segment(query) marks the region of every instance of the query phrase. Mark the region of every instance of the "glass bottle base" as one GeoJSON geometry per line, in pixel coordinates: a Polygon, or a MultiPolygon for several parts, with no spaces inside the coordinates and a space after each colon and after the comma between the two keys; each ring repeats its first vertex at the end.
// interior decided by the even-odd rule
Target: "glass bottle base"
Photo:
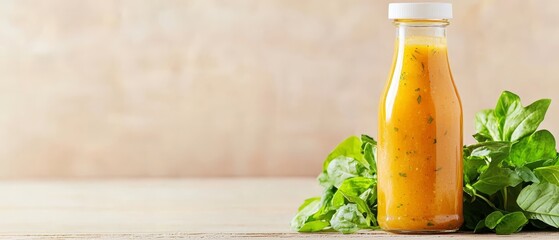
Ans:
{"type": "Polygon", "coordinates": [[[380,226],[384,231],[402,234],[428,234],[451,233],[459,230],[463,222],[463,217],[458,214],[449,214],[447,215],[439,214],[432,216],[415,216],[411,217],[409,216],[378,216],[378,221],[380,226]]]}
{"type": "Polygon", "coordinates": [[[398,234],[426,234],[424,235],[432,234],[436,234],[453,233],[458,231],[459,229],[432,229],[426,230],[428,229],[416,230],[411,230],[391,229],[382,229],[385,231],[398,234]]]}

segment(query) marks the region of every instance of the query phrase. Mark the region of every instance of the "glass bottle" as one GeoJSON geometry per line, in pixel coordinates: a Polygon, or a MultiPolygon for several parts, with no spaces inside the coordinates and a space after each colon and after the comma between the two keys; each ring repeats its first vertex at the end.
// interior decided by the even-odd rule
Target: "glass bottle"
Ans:
{"type": "Polygon", "coordinates": [[[463,222],[462,201],[462,105],[450,69],[447,55],[446,28],[452,15],[452,5],[445,3],[398,3],[389,5],[389,16],[397,27],[397,35],[393,66],[379,106],[378,177],[378,222],[384,230],[395,232],[450,232],[457,231],[463,222]]]}

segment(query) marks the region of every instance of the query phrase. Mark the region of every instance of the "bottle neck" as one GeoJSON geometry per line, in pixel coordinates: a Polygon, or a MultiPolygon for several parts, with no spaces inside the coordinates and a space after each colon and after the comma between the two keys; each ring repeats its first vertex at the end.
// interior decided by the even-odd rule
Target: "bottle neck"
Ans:
{"type": "Polygon", "coordinates": [[[397,19],[393,23],[397,26],[397,37],[399,44],[397,44],[401,47],[408,44],[421,45],[427,45],[446,48],[446,26],[450,23],[446,20],[417,20],[397,19]]]}
{"type": "MultiPolygon", "coordinates": [[[[451,79],[450,67],[448,61],[446,41],[446,31],[445,27],[448,25],[448,21],[438,20],[440,21],[427,21],[397,20],[395,23],[397,27],[397,37],[393,68],[393,79],[392,83],[398,87],[402,79],[414,79],[423,78],[428,79],[431,84],[440,84],[440,82],[452,82],[446,80],[451,79]]],[[[419,87],[422,89],[428,89],[425,87],[419,87]]]]}

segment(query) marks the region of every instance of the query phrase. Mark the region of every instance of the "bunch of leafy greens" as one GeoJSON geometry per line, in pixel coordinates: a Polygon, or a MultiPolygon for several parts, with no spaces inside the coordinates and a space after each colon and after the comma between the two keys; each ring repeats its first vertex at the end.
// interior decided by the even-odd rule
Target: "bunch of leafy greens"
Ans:
{"type": "MultiPolygon", "coordinates": [[[[548,130],[536,130],[544,118],[550,103],[550,99],[541,99],[525,107],[521,105],[520,99],[516,94],[506,91],[501,94],[495,108],[478,112],[475,119],[476,133],[474,137],[478,143],[463,147],[464,211],[464,222],[463,230],[472,230],[476,233],[486,231],[493,231],[499,234],[511,234],[524,228],[543,229],[559,229],[559,165],[555,139],[548,130]]],[[[312,232],[326,230],[334,230],[344,233],[352,233],[361,229],[379,229],[376,219],[377,206],[376,177],[376,140],[363,134],[360,138],[354,136],[350,137],[337,146],[327,157],[318,180],[323,189],[323,196],[306,199],[291,222],[292,229],[301,232],[312,232]]]]}
{"type": "Polygon", "coordinates": [[[379,229],[376,220],[376,163],[375,159],[376,141],[372,138],[364,135],[360,138],[354,136],[350,137],[337,146],[328,156],[324,163],[323,170],[317,179],[323,188],[323,193],[321,197],[309,198],[299,207],[299,211],[291,222],[291,227],[295,230],[302,232],[311,232],[332,229],[345,233],[352,233],[360,229],[379,229]]]}

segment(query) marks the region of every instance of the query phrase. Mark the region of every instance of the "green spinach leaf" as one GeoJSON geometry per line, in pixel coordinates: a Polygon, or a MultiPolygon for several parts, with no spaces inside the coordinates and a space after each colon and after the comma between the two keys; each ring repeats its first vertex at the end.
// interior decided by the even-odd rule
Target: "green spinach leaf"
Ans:
{"type": "Polygon", "coordinates": [[[501,137],[498,121],[494,114],[494,110],[488,109],[487,110],[483,110],[479,112],[475,115],[475,126],[477,133],[473,136],[478,142],[493,141],[498,141],[502,140],[501,137]]]}
{"type": "Polygon", "coordinates": [[[305,202],[302,206],[302,207],[292,220],[291,223],[291,228],[294,230],[299,231],[311,216],[312,216],[321,208],[320,199],[315,198],[311,198],[314,200],[307,199],[310,201],[305,201],[305,202]]]}
{"type": "Polygon", "coordinates": [[[521,102],[519,96],[513,93],[508,91],[504,91],[500,96],[497,102],[496,106],[494,110],[495,116],[499,119],[504,121],[507,117],[508,116],[512,115],[516,112],[522,110],[521,102]]]}
{"type": "Polygon", "coordinates": [[[541,130],[521,139],[511,147],[509,157],[507,158],[507,162],[514,166],[523,166],[526,164],[540,160],[553,159],[557,155],[555,138],[553,136],[549,131],[545,130],[541,130]]]}
{"type": "Polygon", "coordinates": [[[309,198],[305,200],[304,200],[303,204],[300,205],[298,209],[298,211],[300,211],[308,205],[313,202],[317,200],[319,200],[322,198],[320,197],[311,197],[313,198],[309,198]]]}
{"type": "Polygon", "coordinates": [[[480,175],[479,180],[472,185],[476,190],[489,195],[493,194],[505,187],[509,186],[513,187],[517,185],[523,181],[514,171],[510,169],[505,167],[501,167],[499,161],[492,161],[486,171],[485,171],[480,175]]]}
{"type": "MultiPolygon", "coordinates": [[[[362,177],[355,177],[347,180],[343,182],[338,191],[340,191],[348,201],[356,204],[359,210],[367,215],[367,219],[373,222],[373,225],[377,225],[376,219],[367,202],[367,198],[363,199],[361,196],[363,193],[372,188],[376,185],[375,179],[362,177]]],[[[376,199],[376,193],[375,196],[376,199]]]]}
{"type": "Polygon", "coordinates": [[[486,161],[484,158],[468,157],[469,158],[464,158],[463,164],[464,180],[467,183],[471,183],[475,182],[479,175],[481,171],[481,167],[486,166],[486,161]]]}
{"type": "Polygon", "coordinates": [[[314,216],[314,219],[320,219],[324,218],[320,215],[322,215],[328,214],[328,212],[335,209],[336,208],[333,208],[331,204],[334,193],[338,190],[332,186],[323,190],[322,196],[320,199],[320,208],[314,216]]]}
{"type": "Polygon", "coordinates": [[[345,196],[352,196],[357,197],[367,190],[372,188],[376,183],[375,179],[364,177],[353,177],[355,178],[348,179],[343,182],[340,186],[338,190],[342,192],[345,196]]]}
{"type": "Polygon", "coordinates": [[[305,223],[302,227],[297,230],[300,232],[314,232],[321,231],[330,226],[330,224],[328,221],[324,220],[315,220],[317,221],[313,221],[305,223]]]}
{"type": "Polygon", "coordinates": [[[493,229],[499,224],[502,217],[503,217],[503,213],[500,211],[494,211],[485,218],[485,226],[489,228],[489,229],[493,229]]]}
{"type": "Polygon", "coordinates": [[[541,99],[525,107],[521,105],[520,99],[516,94],[506,91],[504,91],[499,98],[496,106],[494,110],[489,109],[481,111],[476,114],[475,123],[477,133],[473,136],[480,142],[489,141],[509,141],[513,142],[521,138],[534,132],[543,120],[550,103],[550,99],[541,99]]]}
{"type": "Polygon", "coordinates": [[[511,145],[510,142],[502,141],[493,141],[491,142],[485,142],[472,145],[466,147],[470,152],[470,157],[484,157],[488,158],[492,161],[500,161],[505,158],[509,155],[511,145]]]}
{"type": "Polygon", "coordinates": [[[530,219],[536,219],[556,228],[559,228],[559,186],[549,183],[540,183],[538,184],[533,184],[524,188],[519,195],[517,199],[517,203],[527,214],[530,219]]]}
{"type": "Polygon", "coordinates": [[[374,152],[376,152],[376,147],[373,145],[369,143],[364,143],[363,152],[364,157],[367,162],[368,162],[371,173],[376,173],[377,170],[375,156],[374,152]]]}
{"type": "Polygon", "coordinates": [[[541,179],[553,184],[554,184],[559,186],[559,166],[555,165],[551,166],[541,167],[535,169],[534,171],[541,179]]]}
{"type": "Polygon", "coordinates": [[[333,216],[330,222],[332,226],[332,228],[336,230],[345,234],[352,233],[357,231],[362,228],[367,228],[368,226],[367,221],[363,215],[358,209],[357,205],[350,203],[339,208],[333,216]]]}
{"type": "Polygon", "coordinates": [[[495,229],[497,234],[510,234],[516,232],[522,228],[528,221],[528,220],[523,213],[519,211],[505,214],[499,211],[494,211],[485,218],[484,224],[487,228],[491,229],[495,229]]]}
{"type": "Polygon", "coordinates": [[[367,143],[372,145],[372,146],[376,147],[377,143],[377,141],[373,138],[365,134],[362,134],[361,137],[362,145],[362,149],[363,149],[365,144],[367,143]]]}
{"type": "Polygon", "coordinates": [[[502,140],[515,141],[523,137],[532,133],[537,129],[539,125],[543,120],[550,104],[550,99],[541,99],[531,104],[524,108],[517,108],[513,113],[507,114],[506,119],[502,124],[503,130],[502,140]]]}
{"type": "Polygon", "coordinates": [[[528,220],[526,217],[523,213],[519,211],[520,212],[515,212],[509,213],[505,215],[499,219],[499,222],[495,228],[496,233],[500,235],[512,234],[513,233],[518,232],[527,222],[528,224],[528,220]]]}
{"type": "Polygon", "coordinates": [[[368,169],[369,165],[363,156],[361,147],[362,143],[361,139],[355,136],[351,136],[338,145],[328,156],[324,162],[323,167],[324,173],[327,169],[331,161],[341,156],[354,159],[368,169]]]}
{"type": "MultiPolygon", "coordinates": [[[[351,178],[361,176],[368,177],[372,177],[368,170],[361,163],[357,161],[353,158],[343,156],[339,156],[332,160],[327,167],[326,172],[321,176],[326,176],[327,185],[322,185],[325,186],[332,185],[338,188],[345,180],[351,178]]],[[[319,177],[319,182],[323,181],[324,178],[319,177]]]]}
{"type": "Polygon", "coordinates": [[[336,192],[333,197],[331,201],[331,205],[333,209],[337,209],[345,204],[345,199],[341,191],[336,191],[336,192]]]}
{"type": "Polygon", "coordinates": [[[555,164],[556,159],[543,159],[545,160],[540,160],[528,163],[525,166],[530,169],[533,170],[540,167],[556,165],[555,164]]]}
{"type": "Polygon", "coordinates": [[[521,167],[517,167],[515,170],[515,171],[520,178],[525,182],[532,182],[537,183],[541,182],[539,180],[533,172],[527,167],[523,166],[521,167]]]}

